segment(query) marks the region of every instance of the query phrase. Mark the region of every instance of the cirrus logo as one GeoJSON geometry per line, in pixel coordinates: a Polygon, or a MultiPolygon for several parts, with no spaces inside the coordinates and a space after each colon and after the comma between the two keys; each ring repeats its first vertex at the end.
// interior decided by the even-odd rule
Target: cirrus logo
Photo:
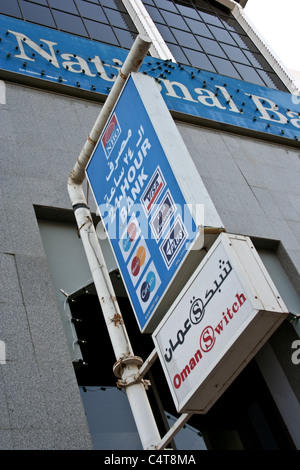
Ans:
{"type": "Polygon", "coordinates": [[[141,298],[143,302],[147,302],[150,296],[150,293],[154,290],[156,282],[156,277],[153,271],[150,271],[147,275],[146,279],[142,284],[140,294],[141,298]]]}

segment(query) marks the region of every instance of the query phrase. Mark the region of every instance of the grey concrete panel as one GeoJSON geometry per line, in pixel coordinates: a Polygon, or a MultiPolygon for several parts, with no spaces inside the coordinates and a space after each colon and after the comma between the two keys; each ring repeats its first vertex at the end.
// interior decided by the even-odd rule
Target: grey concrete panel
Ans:
{"type": "Polygon", "coordinates": [[[13,252],[13,250],[10,233],[8,223],[8,218],[7,214],[5,210],[0,208],[0,218],[1,222],[0,239],[0,252],[4,252],[9,253],[13,252]]]}
{"type": "Polygon", "coordinates": [[[34,344],[35,355],[38,361],[42,362],[47,361],[59,362],[63,361],[70,366],[71,360],[69,350],[67,346],[66,338],[59,312],[56,306],[44,304],[42,305],[31,305],[33,304],[27,306],[26,311],[27,309],[28,322],[30,329],[31,338],[34,344]]]}
{"type": "Polygon", "coordinates": [[[11,361],[3,367],[3,376],[11,429],[37,429],[49,427],[49,421],[41,387],[37,365],[33,360],[27,360],[26,355],[22,361],[11,361]]]}
{"type": "Polygon", "coordinates": [[[26,310],[24,304],[19,302],[0,302],[0,309],[1,322],[0,333],[0,339],[6,342],[6,356],[7,364],[3,365],[4,367],[12,361],[22,361],[25,357],[28,362],[35,360],[35,352],[32,340],[32,336],[26,310]]]}
{"type": "Polygon", "coordinates": [[[37,305],[41,307],[48,306],[56,307],[55,296],[47,262],[45,258],[16,254],[16,263],[19,275],[20,284],[24,301],[28,305],[37,305]]]}
{"type": "Polygon", "coordinates": [[[1,430],[0,428],[0,450],[14,450],[14,448],[12,440],[11,431],[9,430],[1,430]]]}
{"type": "Polygon", "coordinates": [[[43,395],[50,425],[54,429],[70,429],[77,426],[85,426],[85,431],[88,431],[86,417],[82,415],[82,403],[79,390],[76,383],[75,374],[70,372],[70,368],[65,364],[53,361],[39,363],[40,379],[40,386],[43,390],[43,395]]]}
{"type": "Polygon", "coordinates": [[[87,436],[86,429],[76,426],[76,427],[65,429],[57,429],[55,433],[54,441],[56,450],[94,450],[93,444],[89,437],[87,436]]]}
{"type": "Polygon", "coordinates": [[[1,430],[9,430],[10,426],[9,416],[4,387],[4,383],[2,375],[2,368],[6,365],[0,365],[0,398],[1,396],[0,403],[0,450],[1,448],[1,430]]]}
{"type": "Polygon", "coordinates": [[[22,302],[23,300],[19,282],[17,270],[15,262],[15,258],[13,255],[4,253],[0,255],[0,301],[10,303],[22,302]]]}
{"type": "Polygon", "coordinates": [[[7,229],[9,232],[11,240],[11,250],[15,253],[24,253],[36,256],[43,255],[43,246],[39,235],[37,222],[30,195],[31,186],[26,186],[27,182],[16,177],[9,177],[3,173],[0,177],[0,184],[2,189],[3,199],[3,203],[5,207],[7,218],[7,229]]]}
{"type": "MultiPolygon", "coordinates": [[[[266,217],[273,219],[280,219],[282,218],[282,214],[278,207],[277,207],[274,196],[274,193],[268,190],[268,189],[256,187],[252,187],[252,190],[260,205],[266,217]]],[[[275,196],[276,198],[276,193],[275,196]]]]}
{"type": "Polygon", "coordinates": [[[13,448],[13,450],[31,450],[35,451],[44,450],[56,450],[55,445],[55,430],[46,428],[42,428],[38,429],[14,429],[10,432],[13,448]]]}

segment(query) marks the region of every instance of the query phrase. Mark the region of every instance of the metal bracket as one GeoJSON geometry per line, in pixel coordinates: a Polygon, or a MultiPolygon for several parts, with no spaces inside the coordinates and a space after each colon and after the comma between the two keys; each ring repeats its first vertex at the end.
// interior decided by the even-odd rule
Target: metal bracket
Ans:
{"type": "Polygon", "coordinates": [[[126,388],[131,386],[132,385],[140,383],[144,385],[144,386],[147,391],[150,385],[151,387],[151,383],[149,380],[145,380],[143,379],[139,376],[134,376],[134,379],[127,383],[126,381],[120,380],[117,381],[117,387],[122,389],[122,388],[126,389],[126,388]]]}
{"type": "Polygon", "coordinates": [[[114,375],[119,378],[123,377],[122,376],[122,369],[126,366],[132,364],[136,365],[140,368],[143,363],[143,361],[140,357],[136,356],[127,356],[120,359],[114,364],[113,369],[114,375]]]}

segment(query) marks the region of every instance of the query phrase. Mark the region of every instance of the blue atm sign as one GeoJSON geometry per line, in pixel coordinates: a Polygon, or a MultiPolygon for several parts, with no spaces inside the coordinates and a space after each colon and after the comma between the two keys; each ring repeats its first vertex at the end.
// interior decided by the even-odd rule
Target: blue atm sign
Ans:
{"type": "Polygon", "coordinates": [[[155,88],[157,87],[153,80],[140,74],[134,74],[128,80],[99,140],[95,150],[87,166],[86,172],[125,285],[139,324],[141,331],[145,330],[163,296],[177,271],[181,266],[198,233],[196,225],[152,123],[153,119],[146,108],[137,85],[142,79],[155,88]]]}

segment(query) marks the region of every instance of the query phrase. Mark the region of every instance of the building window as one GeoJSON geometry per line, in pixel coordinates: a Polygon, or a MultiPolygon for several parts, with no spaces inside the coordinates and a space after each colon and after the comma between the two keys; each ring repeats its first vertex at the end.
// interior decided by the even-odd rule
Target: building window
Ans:
{"type": "Polygon", "coordinates": [[[0,0],[0,13],[5,14],[28,21],[69,33],[105,43],[126,49],[130,49],[138,33],[128,13],[121,0],[9,0],[0,0]]]}
{"type": "Polygon", "coordinates": [[[285,91],[287,90],[255,45],[248,37],[229,9],[213,0],[187,0],[183,1],[173,0],[144,0],[143,3],[176,60],[180,63],[212,72],[250,82],[255,84],[285,91]]]}

